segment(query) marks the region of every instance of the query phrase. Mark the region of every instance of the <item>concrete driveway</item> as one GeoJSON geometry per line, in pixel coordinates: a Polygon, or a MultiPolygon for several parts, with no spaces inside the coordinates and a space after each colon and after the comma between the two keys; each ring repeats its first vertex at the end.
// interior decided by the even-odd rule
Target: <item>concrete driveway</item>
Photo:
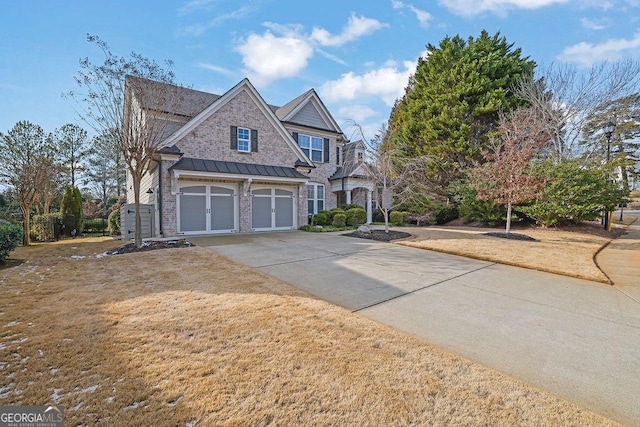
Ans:
{"type": "Polygon", "coordinates": [[[626,425],[640,425],[640,303],[613,287],[592,282],[401,246],[324,233],[292,232],[191,238],[196,245],[207,247],[238,262],[250,266],[325,300],[424,339],[433,344],[551,392],[626,425]]]}

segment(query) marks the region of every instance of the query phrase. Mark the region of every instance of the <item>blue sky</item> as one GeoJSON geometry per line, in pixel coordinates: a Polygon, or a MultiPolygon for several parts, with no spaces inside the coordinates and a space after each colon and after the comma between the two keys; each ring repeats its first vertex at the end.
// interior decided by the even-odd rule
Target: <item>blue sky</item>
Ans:
{"type": "Polygon", "coordinates": [[[78,59],[86,57],[97,63],[103,60],[101,52],[86,40],[87,33],[99,36],[108,43],[115,54],[125,56],[133,51],[158,61],[172,59],[178,83],[197,89],[222,94],[246,76],[269,103],[281,106],[313,86],[347,135],[353,137],[352,120],[362,125],[369,139],[387,119],[394,101],[401,96],[418,58],[428,43],[436,45],[447,35],[478,36],[483,28],[491,34],[499,32],[541,66],[560,61],[585,68],[600,61],[640,57],[640,0],[445,0],[301,1],[279,0],[232,1],[216,0],[146,0],[76,1],[24,0],[3,3],[0,20],[0,132],[7,132],[18,120],[28,120],[41,126],[48,132],[67,123],[83,124],[78,117],[73,103],[60,95],[76,88],[73,76],[79,70],[78,59]]]}

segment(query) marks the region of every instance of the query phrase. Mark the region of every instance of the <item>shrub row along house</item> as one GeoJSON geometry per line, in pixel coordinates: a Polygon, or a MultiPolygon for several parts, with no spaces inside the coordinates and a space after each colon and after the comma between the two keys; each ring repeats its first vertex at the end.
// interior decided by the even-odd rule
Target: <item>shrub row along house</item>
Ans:
{"type": "MultiPolygon", "coordinates": [[[[244,79],[223,95],[217,95],[129,76],[126,81],[125,111],[137,111],[143,122],[156,124],[154,130],[159,136],[154,158],[142,179],[140,187],[140,202],[154,207],[153,235],[169,237],[192,234],[237,233],[294,229],[308,223],[310,215],[348,203],[359,203],[366,207],[370,223],[372,215],[374,183],[361,174],[357,164],[364,157],[364,145],[360,142],[350,143],[315,91],[311,89],[280,108],[267,104],[248,79],[244,79]]],[[[132,180],[129,175],[127,199],[129,204],[134,202],[132,180]]],[[[125,115],[125,131],[137,121],[125,115]]]]}

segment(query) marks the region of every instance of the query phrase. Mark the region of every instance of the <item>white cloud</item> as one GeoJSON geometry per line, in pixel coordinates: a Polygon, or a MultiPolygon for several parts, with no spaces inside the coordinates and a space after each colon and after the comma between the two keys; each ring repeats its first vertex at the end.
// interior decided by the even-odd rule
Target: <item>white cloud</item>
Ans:
{"type": "Polygon", "coordinates": [[[312,30],[311,38],[323,46],[341,46],[347,43],[355,40],[363,36],[368,35],[382,28],[387,27],[387,24],[382,23],[374,19],[352,14],[349,19],[341,34],[333,35],[325,29],[316,27],[312,30]]]}
{"type": "Polygon", "coordinates": [[[270,30],[261,35],[252,33],[237,46],[236,50],[242,55],[246,73],[255,86],[265,86],[274,80],[296,76],[300,72],[307,66],[308,61],[313,55],[313,47],[308,41],[294,35],[275,36],[270,30]]]}
{"type": "Polygon", "coordinates": [[[364,74],[360,75],[350,72],[342,75],[336,80],[326,82],[319,89],[322,98],[332,102],[358,100],[368,98],[372,96],[380,98],[389,107],[393,106],[397,98],[401,97],[411,74],[415,72],[416,63],[407,61],[403,63],[404,68],[400,69],[397,67],[385,67],[370,71],[364,74]]]}
{"type": "Polygon", "coordinates": [[[585,28],[593,30],[602,30],[611,26],[611,20],[607,18],[596,19],[582,18],[581,21],[581,25],[585,28]]]}
{"type": "Polygon", "coordinates": [[[239,40],[235,50],[241,54],[245,72],[256,86],[265,86],[274,80],[296,76],[306,67],[310,58],[317,52],[323,56],[341,65],[347,65],[345,61],[333,54],[317,47],[318,45],[331,47],[339,46],[387,26],[374,19],[351,15],[341,34],[333,36],[326,30],[319,28],[314,28],[311,35],[305,34],[303,26],[296,24],[286,25],[269,22],[263,23],[267,29],[263,34],[251,33],[245,38],[239,40]]]}
{"type": "Polygon", "coordinates": [[[211,64],[205,63],[199,63],[196,65],[200,68],[206,69],[228,77],[233,78],[236,76],[236,73],[228,69],[211,64]]]}
{"type": "Polygon", "coordinates": [[[499,15],[504,15],[509,9],[536,9],[557,4],[567,3],[570,0],[438,0],[439,4],[455,14],[465,16],[471,16],[487,12],[495,13],[499,15]]]}
{"type": "Polygon", "coordinates": [[[415,14],[420,24],[423,28],[427,28],[429,25],[429,23],[432,19],[432,15],[426,11],[417,8],[411,4],[407,4],[401,1],[396,0],[392,0],[392,7],[395,9],[401,9],[406,8],[415,14]]]}
{"type": "Polygon", "coordinates": [[[604,61],[615,61],[627,56],[637,56],[640,51],[640,31],[630,39],[611,39],[598,44],[594,44],[582,42],[566,48],[557,58],[567,62],[571,62],[588,67],[596,63],[604,61]]]}
{"type": "Polygon", "coordinates": [[[379,113],[366,105],[359,104],[350,105],[339,108],[337,113],[341,117],[346,117],[354,121],[359,124],[364,123],[367,119],[371,117],[375,117],[379,113]]]}
{"type": "Polygon", "coordinates": [[[227,13],[218,14],[215,18],[205,23],[199,23],[184,27],[179,30],[182,35],[193,36],[197,36],[201,35],[209,29],[215,27],[222,25],[226,21],[233,19],[239,19],[254,11],[253,6],[243,6],[243,7],[227,13]]]}

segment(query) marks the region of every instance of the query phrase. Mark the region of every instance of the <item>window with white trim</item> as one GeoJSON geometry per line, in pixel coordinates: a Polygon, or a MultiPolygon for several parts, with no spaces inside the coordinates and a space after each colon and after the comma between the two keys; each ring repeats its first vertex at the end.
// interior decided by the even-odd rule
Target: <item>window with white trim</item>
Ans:
{"type": "Polygon", "coordinates": [[[307,184],[308,194],[308,214],[313,215],[323,210],[324,210],[325,200],[325,186],[321,184],[309,183],[311,184],[307,184]]]}
{"type": "Polygon", "coordinates": [[[298,134],[298,143],[301,148],[310,159],[315,162],[323,162],[323,152],[324,142],[323,138],[315,137],[307,135],[302,134],[298,134]]]}
{"type": "Polygon", "coordinates": [[[250,129],[238,127],[237,130],[237,150],[241,152],[250,152],[251,143],[250,142],[250,129]]]}

